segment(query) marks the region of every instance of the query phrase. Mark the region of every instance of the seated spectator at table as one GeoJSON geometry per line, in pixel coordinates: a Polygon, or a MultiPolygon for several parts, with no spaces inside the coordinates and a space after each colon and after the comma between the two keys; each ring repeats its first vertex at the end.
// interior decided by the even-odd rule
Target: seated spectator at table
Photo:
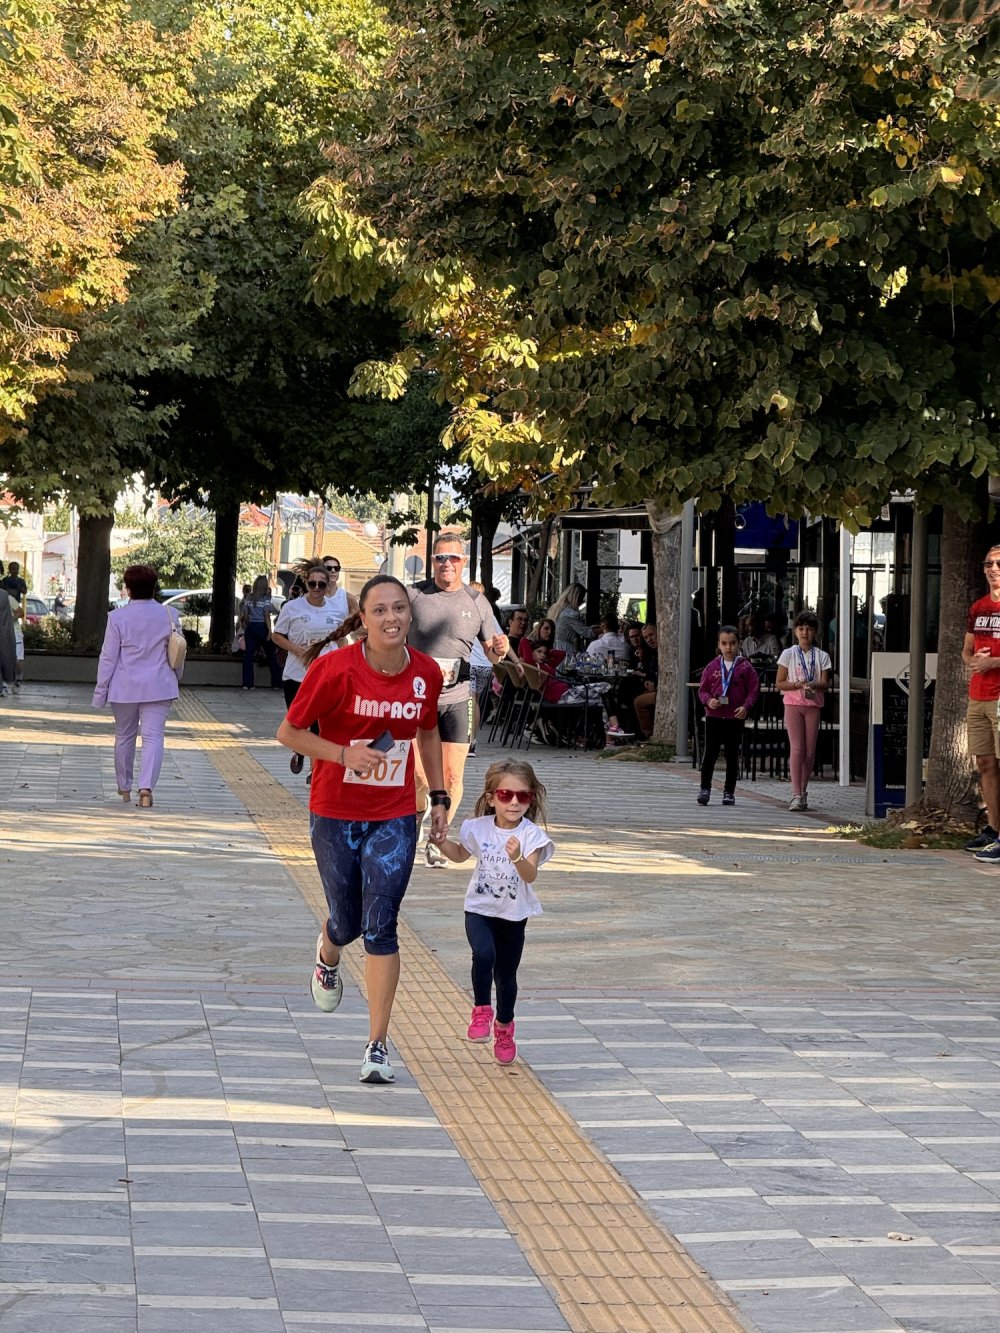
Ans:
{"type": "Polygon", "coordinates": [[[640,734],[647,740],[652,735],[655,718],[655,710],[658,675],[658,638],[656,625],[649,623],[642,628],[642,636],[646,650],[643,662],[644,690],[632,700],[632,707],[640,734]]]}
{"type": "Polygon", "coordinates": [[[518,652],[521,643],[527,634],[529,621],[528,613],[525,608],[516,608],[510,614],[509,623],[506,631],[511,648],[518,652]]]}
{"type": "Polygon", "coordinates": [[[642,639],[641,628],[639,624],[632,623],[625,629],[625,636],[627,649],[626,662],[631,670],[639,669],[641,663],[644,644],[642,639]]]}
{"type": "Polygon", "coordinates": [[[548,618],[544,618],[539,623],[534,632],[523,637],[518,650],[521,657],[526,661],[533,661],[532,653],[534,646],[540,642],[547,644],[551,649],[559,652],[558,661],[562,661],[566,654],[563,650],[555,650],[556,634],[555,622],[548,618]]]}
{"type": "Polygon", "coordinates": [[[775,657],[779,656],[783,648],[777,636],[767,631],[763,614],[759,611],[753,611],[748,618],[748,629],[740,645],[742,655],[747,658],[764,656],[775,657]]]}
{"type": "Polygon", "coordinates": [[[602,660],[611,655],[617,662],[626,660],[628,653],[627,644],[620,630],[618,615],[610,611],[602,619],[600,623],[601,634],[585,648],[588,656],[602,660]]]}
{"type": "Polygon", "coordinates": [[[548,610],[547,617],[555,622],[555,647],[568,654],[575,653],[584,647],[593,637],[590,626],[579,611],[587,592],[582,584],[575,582],[570,584],[548,610]]]}

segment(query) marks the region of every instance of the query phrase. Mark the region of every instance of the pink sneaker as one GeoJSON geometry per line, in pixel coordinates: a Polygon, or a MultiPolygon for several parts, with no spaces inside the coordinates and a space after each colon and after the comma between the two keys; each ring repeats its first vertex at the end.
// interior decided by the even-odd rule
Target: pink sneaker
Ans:
{"type": "Polygon", "coordinates": [[[495,1023],[493,1028],[494,1038],[494,1056],[499,1063],[507,1065],[513,1062],[517,1053],[514,1037],[515,1025],[512,1021],[507,1024],[495,1023]]]}
{"type": "Polygon", "coordinates": [[[492,1007],[488,1005],[473,1006],[471,1020],[467,1032],[468,1039],[473,1042],[481,1043],[489,1040],[494,1014],[492,1007]]]}

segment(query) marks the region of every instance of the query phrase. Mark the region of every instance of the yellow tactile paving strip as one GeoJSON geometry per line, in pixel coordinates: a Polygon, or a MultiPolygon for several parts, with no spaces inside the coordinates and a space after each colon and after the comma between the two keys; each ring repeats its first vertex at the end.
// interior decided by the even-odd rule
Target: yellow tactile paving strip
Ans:
{"type": "MultiPolygon", "coordinates": [[[[647,1210],[636,1193],[586,1138],[525,1064],[502,1069],[492,1059],[489,1047],[473,1047],[457,1038],[468,1022],[469,1001],[418,937],[401,923],[400,936],[404,966],[393,1013],[392,1038],[414,1078],[541,1280],[549,1287],[574,1333],[739,1333],[743,1327],[727,1299],[647,1210]]],[[[224,780],[240,798],[290,872],[319,921],[325,919],[325,903],[300,805],[245,749],[239,739],[189,695],[181,698],[177,717],[189,725],[224,780]]],[[[353,977],[363,986],[363,954],[349,949],[344,958],[353,977]]]]}

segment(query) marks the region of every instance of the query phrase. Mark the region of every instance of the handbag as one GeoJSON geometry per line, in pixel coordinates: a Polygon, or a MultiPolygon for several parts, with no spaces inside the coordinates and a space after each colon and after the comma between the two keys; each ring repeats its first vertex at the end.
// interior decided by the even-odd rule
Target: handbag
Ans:
{"type": "Polygon", "coordinates": [[[236,654],[241,654],[245,652],[245,636],[243,631],[239,630],[234,636],[231,643],[231,653],[236,654]]]}
{"type": "Polygon", "coordinates": [[[175,671],[184,665],[187,652],[187,641],[183,633],[175,626],[173,618],[168,610],[167,612],[170,623],[170,631],[167,643],[167,660],[170,667],[175,671]]]}

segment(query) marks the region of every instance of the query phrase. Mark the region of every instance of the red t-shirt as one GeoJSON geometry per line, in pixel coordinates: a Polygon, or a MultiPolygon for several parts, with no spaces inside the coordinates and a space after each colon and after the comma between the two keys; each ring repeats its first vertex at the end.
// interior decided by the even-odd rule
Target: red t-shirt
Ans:
{"type": "MultiPolygon", "coordinates": [[[[988,648],[992,657],[1000,657],[1000,602],[988,595],[973,603],[969,609],[967,623],[967,632],[975,638],[975,651],[988,648]]],[[[1000,668],[984,673],[973,673],[969,683],[969,698],[975,700],[1000,700],[1000,668]]]]}
{"type": "Polygon", "coordinates": [[[321,738],[342,745],[372,740],[384,730],[390,730],[397,743],[369,778],[362,778],[333,761],[315,762],[310,792],[310,809],[315,814],[345,820],[383,821],[416,812],[413,745],[418,730],[431,730],[437,723],[437,706],[443,678],[434,659],[409,647],[409,665],[396,676],[378,674],[365,660],[361,642],[321,656],[311,665],[286,717],[292,726],[305,730],[317,721],[321,738]]]}

